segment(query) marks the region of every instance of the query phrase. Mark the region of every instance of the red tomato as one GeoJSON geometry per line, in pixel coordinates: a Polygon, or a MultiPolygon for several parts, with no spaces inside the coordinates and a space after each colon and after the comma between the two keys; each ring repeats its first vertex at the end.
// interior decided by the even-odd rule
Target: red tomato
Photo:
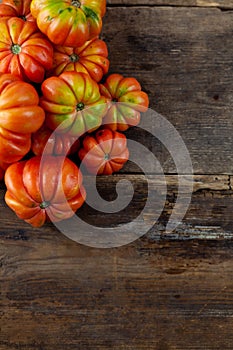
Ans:
{"type": "Polygon", "coordinates": [[[5,174],[5,182],[7,189],[5,200],[7,204],[16,214],[20,218],[35,227],[41,227],[47,221],[57,222],[72,217],[77,209],[81,207],[84,202],[85,196],[85,191],[82,185],[82,175],[77,166],[72,161],[67,158],[61,157],[48,156],[42,159],[38,156],[25,161],[15,163],[9,166],[5,174]]]}
{"type": "Polygon", "coordinates": [[[32,151],[35,155],[42,155],[42,153],[53,155],[69,155],[74,153],[78,151],[80,142],[73,136],[66,134],[59,134],[50,130],[46,125],[43,125],[37,132],[32,134],[32,143],[31,147],[32,151]]]}
{"type": "Polygon", "coordinates": [[[45,71],[51,69],[53,58],[53,47],[38,29],[35,23],[31,22],[26,22],[21,19],[16,17],[13,17],[9,19],[0,19],[1,29],[1,37],[0,60],[0,72],[5,73],[10,73],[19,76],[22,80],[40,83],[44,80],[45,71]]]}
{"type": "Polygon", "coordinates": [[[109,175],[120,170],[124,165],[127,161],[129,157],[129,152],[127,146],[127,140],[124,134],[114,131],[106,129],[99,130],[91,136],[87,135],[83,140],[83,144],[81,149],[79,151],[79,157],[83,162],[88,171],[93,174],[104,174],[109,175]]]}
{"type": "Polygon", "coordinates": [[[30,151],[31,143],[31,134],[29,133],[25,133],[27,134],[12,132],[4,128],[0,127],[0,160],[1,160],[8,163],[12,163],[20,160],[30,151]]]}
{"type": "Polygon", "coordinates": [[[96,36],[98,36],[102,28],[102,17],[104,16],[106,9],[106,0],[55,0],[32,0],[31,5],[31,9],[32,15],[36,18],[38,27],[54,44],[59,45],[76,47],[77,46],[82,46],[86,41],[91,39],[96,36]]]}
{"type": "Polygon", "coordinates": [[[103,75],[107,73],[109,68],[108,51],[106,43],[98,38],[95,38],[91,40],[86,42],[83,46],[74,48],[70,47],[58,46],[54,46],[53,67],[49,74],[58,76],[65,71],[73,71],[85,73],[90,75],[92,79],[98,82],[102,79],[103,75]]]}
{"type": "Polygon", "coordinates": [[[40,104],[46,114],[45,124],[52,130],[56,130],[58,132],[68,133],[73,136],[77,137],[84,134],[86,132],[90,132],[98,128],[102,123],[102,119],[106,112],[107,106],[105,97],[100,95],[98,84],[86,74],[72,71],[73,72],[64,72],[58,77],[50,77],[43,82],[41,88],[43,96],[42,96],[40,104]]]}
{"type": "Polygon", "coordinates": [[[8,18],[13,17],[17,17],[21,18],[25,21],[30,21],[35,22],[35,18],[31,15],[30,8],[31,0],[2,0],[2,2],[0,5],[0,17],[8,18]]]}
{"type": "Polygon", "coordinates": [[[100,90],[102,95],[106,97],[109,103],[109,109],[104,119],[104,124],[113,130],[118,130],[123,131],[127,130],[131,126],[135,126],[139,124],[140,120],[141,112],[145,112],[149,105],[149,101],[148,96],[145,92],[141,91],[141,86],[138,81],[134,78],[125,78],[119,74],[111,74],[106,80],[105,84],[100,84],[100,90]]]}
{"type": "Polygon", "coordinates": [[[11,163],[19,160],[30,150],[31,142],[31,133],[37,131],[44,122],[45,114],[42,108],[38,106],[39,100],[38,94],[33,86],[27,83],[22,81],[17,77],[10,74],[0,74],[0,161],[11,163]]]}

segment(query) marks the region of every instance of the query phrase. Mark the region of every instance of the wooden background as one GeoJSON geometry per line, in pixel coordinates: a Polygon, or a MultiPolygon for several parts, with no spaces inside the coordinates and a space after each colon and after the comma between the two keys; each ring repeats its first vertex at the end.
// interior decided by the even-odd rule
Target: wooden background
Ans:
{"type": "MultiPolygon", "coordinates": [[[[176,127],[189,149],[195,173],[194,190],[190,207],[181,225],[169,236],[163,232],[174,205],[177,189],[176,171],[167,151],[159,142],[146,136],[139,130],[130,130],[128,134],[147,145],[158,157],[166,174],[168,189],[166,205],[158,222],[148,234],[127,246],[107,250],[90,248],[71,241],[50,224],[41,229],[33,229],[18,219],[4,203],[4,184],[1,185],[0,220],[0,350],[86,350],[90,349],[175,350],[233,350],[233,189],[233,39],[233,0],[109,0],[102,36],[109,46],[111,66],[110,71],[138,78],[144,90],[149,94],[151,108],[162,114],[176,127]]],[[[80,211],[80,215],[93,223],[111,225],[129,221],[143,206],[146,189],[145,179],[132,164],[128,164],[120,175],[99,178],[98,185],[103,196],[111,199],[117,180],[125,178],[133,181],[135,188],[134,203],[124,212],[113,218],[96,213],[85,205],[80,211]]]]}

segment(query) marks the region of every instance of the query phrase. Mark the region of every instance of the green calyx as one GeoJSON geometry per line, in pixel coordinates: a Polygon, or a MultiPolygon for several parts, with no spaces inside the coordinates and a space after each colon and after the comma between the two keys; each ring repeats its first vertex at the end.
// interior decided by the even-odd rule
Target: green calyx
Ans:
{"type": "Polygon", "coordinates": [[[79,56],[77,54],[73,53],[74,54],[70,55],[70,61],[73,62],[77,62],[79,60],[79,56]]]}
{"type": "Polygon", "coordinates": [[[18,17],[20,18],[24,21],[26,22],[27,20],[26,16],[24,15],[18,17]]]}
{"type": "Polygon", "coordinates": [[[46,201],[45,201],[41,203],[40,206],[41,209],[45,209],[50,206],[50,203],[46,201]]]}
{"type": "Polygon", "coordinates": [[[83,102],[81,102],[77,104],[76,107],[76,111],[82,111],[83,110],[85,106],[83,102]]]}
{"type": "Polygon", "coordinates": [[[12,53],[15,54],[19,54],[21,52],[21,48],[20,45],[16,44],[13,44],[11,48],[12,53]]]}
{"type": "Polygon", "coordinates": [[[71,0],[71,5],[79,8],[81,5],[79,1],[77,1],[73,0],[72,2],[71,0]]]}
{"type": "Polygon", "coordinates": [[[110,155],[109,154],[105,154],[104,159],[106,161],[108,161],[110,159],[110,155]]]}

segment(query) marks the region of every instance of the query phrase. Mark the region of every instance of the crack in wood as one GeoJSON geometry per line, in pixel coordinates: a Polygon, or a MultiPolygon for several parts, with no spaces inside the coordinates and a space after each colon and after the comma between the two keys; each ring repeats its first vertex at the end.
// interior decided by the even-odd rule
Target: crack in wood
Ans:
{"type": "Polygon", "coordinates": [[[231,4],[230,4],[226,2],[223,4],[218,3],[220,2],[214,2],[200,1],[197,0],[196,6],[193,2],[192,4],[184,3],[180,2],[175,4],[171,2],[166,2],[168,3],[158,1],[157,3],[153,2],[149,0],[144,2],[141,2],[136,0],[131,1],[131,3],[122,1],[123,2],[116,0],[108,1],[107,8],[119,8],[126,7],[130,8],[151,7],[156,7],[185,8],[191,9],[194,8],[200,8],[204,10],[207,9],[217,9],[223,12],[233,11],[233,3],[231,4]]]}

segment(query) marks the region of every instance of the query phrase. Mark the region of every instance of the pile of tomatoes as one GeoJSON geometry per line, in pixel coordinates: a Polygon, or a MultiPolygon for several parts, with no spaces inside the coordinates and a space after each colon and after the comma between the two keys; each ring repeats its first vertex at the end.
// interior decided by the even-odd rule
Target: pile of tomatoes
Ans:
{"type": "Polygon", "coordinates": [[[6,188],[5,201],[17,216],[33,226],[39,227],[48,221],[54,222],[70,218],[84,204],[86,193],[82,183],[83,177],[79,167],[82,161],[88,173],[97,175],[113,173],[120,170],[129,158],[126,138],[124,131],[140,122],[141,113],[147,110],[149,103],[147,94],[141,90],[139,82],[134,77],[124,77],[120,74],[108,74],[109,65],[107,44],[99,38],[102,28],[102,19],[106,11],[106,0],[57,0],[2,0],[0,7],[0,178],[5,180],[6,188]]]}

